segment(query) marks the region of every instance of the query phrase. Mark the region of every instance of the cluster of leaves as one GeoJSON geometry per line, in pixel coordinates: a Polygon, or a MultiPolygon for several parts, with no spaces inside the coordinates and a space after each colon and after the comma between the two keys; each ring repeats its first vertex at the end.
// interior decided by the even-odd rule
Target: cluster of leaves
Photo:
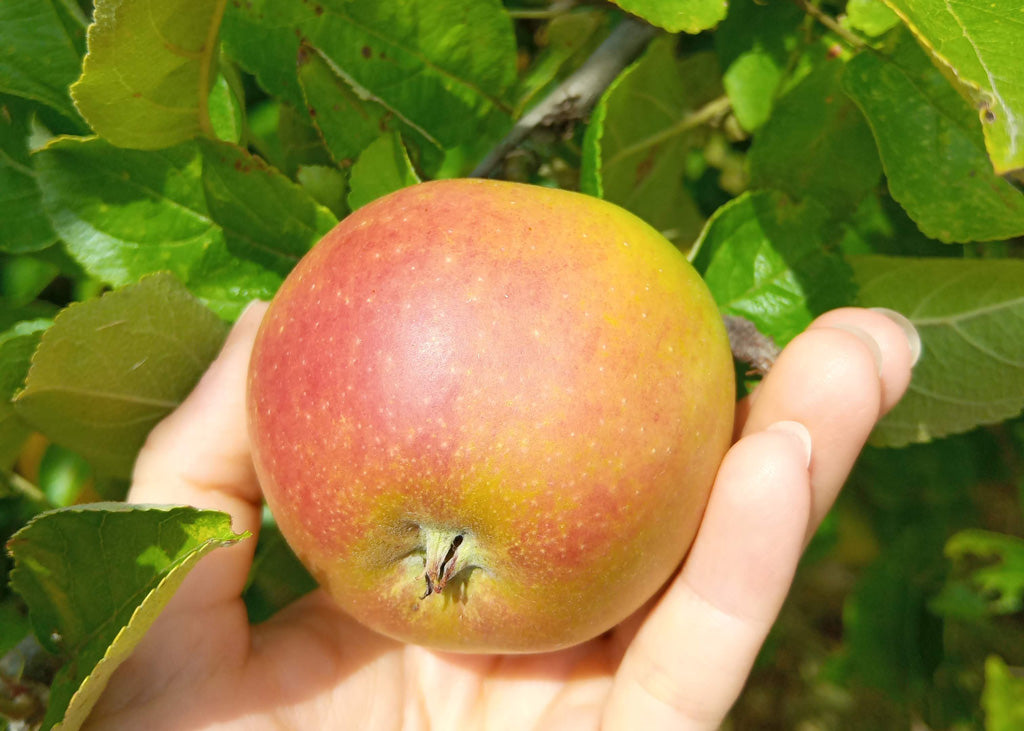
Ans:
{"type": "MultiPolygon", "coordinates": [[[[1019,59],[1020,10],[1015,0],[993,0],[983,7],[960,0],[619,0],[618,4],[485,0],[5,0],[0,9],[0,533],[14,559],[0,555],[0,728],[77,728],[110,675],[199,556],[237,537],[222,516],[185,509],[129,509],[120,504],[135,456],[150,428],[181,402],[216,353],[229,324],[252,298],[270,298],[295,263],[339,218],[380,195],[420,180],[469,175],[525,113],[553,100],[561,103],[486,175],[586,191],[632,209],[689,253],[725,314],[744,316],[782,345],[825,309],[850,304],[898,309],[918,326],[925,348],[906,399],[880,424],[839,505],[813,543],[793,594],[733,719],[738,728],[801,724],[899,726],[1018,728],[1024,721],[1024,627],[1024,534],[1019,492],[1024,486],[1024,191],[1024,66],[1019,59]],[[626,66],[588,111],[558,89],[590,57],[626,66]],[[22,640],[31,635],[63,664],[42,702],[22,640]],[[639,59],[615,58],[617,35],[642,27],[651,39],[639,59]]],[[[247,597],[255,621],[310,587],[277,534],[266,530],[247,597]]]]}

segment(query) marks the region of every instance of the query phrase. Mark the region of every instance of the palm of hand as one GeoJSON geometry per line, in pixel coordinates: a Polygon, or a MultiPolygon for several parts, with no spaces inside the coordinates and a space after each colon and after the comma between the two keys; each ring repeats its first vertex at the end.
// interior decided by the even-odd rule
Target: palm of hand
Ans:
{"type": "Polygon", "coordinates": [[[174,642],[174,646],[146,641],[120,671],[123,680],[108,693],[94,715],[95,728],[175,728],[259,731],[284,729],[509,728],[597,728],[613,685],[613,677],[637,623],[631,620],[605,636],[560,652],[535,655],[460,655],[404,645],[367,630],[341,614],[319,590],[262,625],[250,629],[240,599],[198,614],[163,617],[153,633],[174,642]]]}
{"type": "MultiPolygon", "coordinates": [[[[906,388],[919,345],[896,321],[878,312],[844,308],[824,315],[788,345],[757,392],[737,405],[736,442],[723,459],[699,533],[685,564],[656,601],[604,636],[567,650],[543,655],[499,656],[446,654],[401,644],[359,627],[318,590],[258,626],[250,627],[241,596],[253,557],[253,539],[210,554],[195,568],[132,656],[117,670],[86,727],[101,731],[135,730],[402,729],[717,728],[739,693],[786,594],[804,545],[833,501],[877,419],[896,403],[906,388]]],[[[261,496],[252,468],[244,415],[245,373],[252,342],[265,305],[251,307],[238,321],[222,352],[191,396],[153,431],[138,460],[129,501],[184,504],[230,513],[235,530],[259,531],[261,496]]]]}

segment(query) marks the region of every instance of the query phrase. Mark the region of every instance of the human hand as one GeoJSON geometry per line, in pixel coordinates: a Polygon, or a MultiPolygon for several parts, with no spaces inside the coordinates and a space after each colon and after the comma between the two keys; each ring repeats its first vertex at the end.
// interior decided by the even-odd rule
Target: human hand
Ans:
{"type": "MultiPolygon", "coordinates": [[[[660,596],[604,636],[559,652],[534,655],[459,655],[405,645],[371,632],[344,615],[322,591],[314,591],[260,625],[250,626],[241,596],[253,556],[255,539],[207,555],[188,577],[131,657],[117,670],[86,727],[98,731],[136,730],[395,729],[717,728],[736,699],[789,588],[800,554],[838,493],[875,422],[904,394],[920,344],[914,335],[880,312],[848,308],[826,313],[786,347],[758,390],[737,405],[736,441],[723,460],[698,535],[684,565],[660,596]]],[[[244,409],[246,369],[255,333],[267,305],[257,303],[240,317],[221,353],[190,397],[153,431],[137,461],[129,502],[185,504],[230,513],[235,531],[259,532],[262,496],[251,465],[244,409]]]]}

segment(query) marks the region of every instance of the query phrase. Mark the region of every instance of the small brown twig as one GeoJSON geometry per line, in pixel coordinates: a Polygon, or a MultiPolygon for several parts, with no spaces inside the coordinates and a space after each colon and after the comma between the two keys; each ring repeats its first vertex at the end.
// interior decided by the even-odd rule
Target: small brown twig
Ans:
{"type": "Polygon", "coordinates": [[[730,345],[734,358],[750,366],[749,374],[766,375],[774,364],[781,350],[771,337],[760,332],[754,323],[741,316],[725,315],[723,319],[725,323],[730,345]]]}

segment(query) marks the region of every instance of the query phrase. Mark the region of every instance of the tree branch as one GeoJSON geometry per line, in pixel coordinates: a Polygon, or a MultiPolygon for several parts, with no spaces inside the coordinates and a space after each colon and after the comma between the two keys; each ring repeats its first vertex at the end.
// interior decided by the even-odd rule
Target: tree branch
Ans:
{"type": "Polygon", "coordinates": [[[497,144],[477,166],[470,175],[474,177],[488,177],[510,151],[527,137],[532,130],[569,108],[577,115],[585,114],[597,101],[600,96],[622,70],[634,59],[657,32],[655,28],[634,18],[625,18],[584,63],[581,67],[523,116],[503,140],[497,144]]]}
{"type": "Polygon", "coordinates": [[[852,48],[856,50],[860,50],[866,46],[864,40],[839,24],[835,19],[807,0],[794,0],[795,4],[799,6],[801,9],[838,36],[852,48]]]}

